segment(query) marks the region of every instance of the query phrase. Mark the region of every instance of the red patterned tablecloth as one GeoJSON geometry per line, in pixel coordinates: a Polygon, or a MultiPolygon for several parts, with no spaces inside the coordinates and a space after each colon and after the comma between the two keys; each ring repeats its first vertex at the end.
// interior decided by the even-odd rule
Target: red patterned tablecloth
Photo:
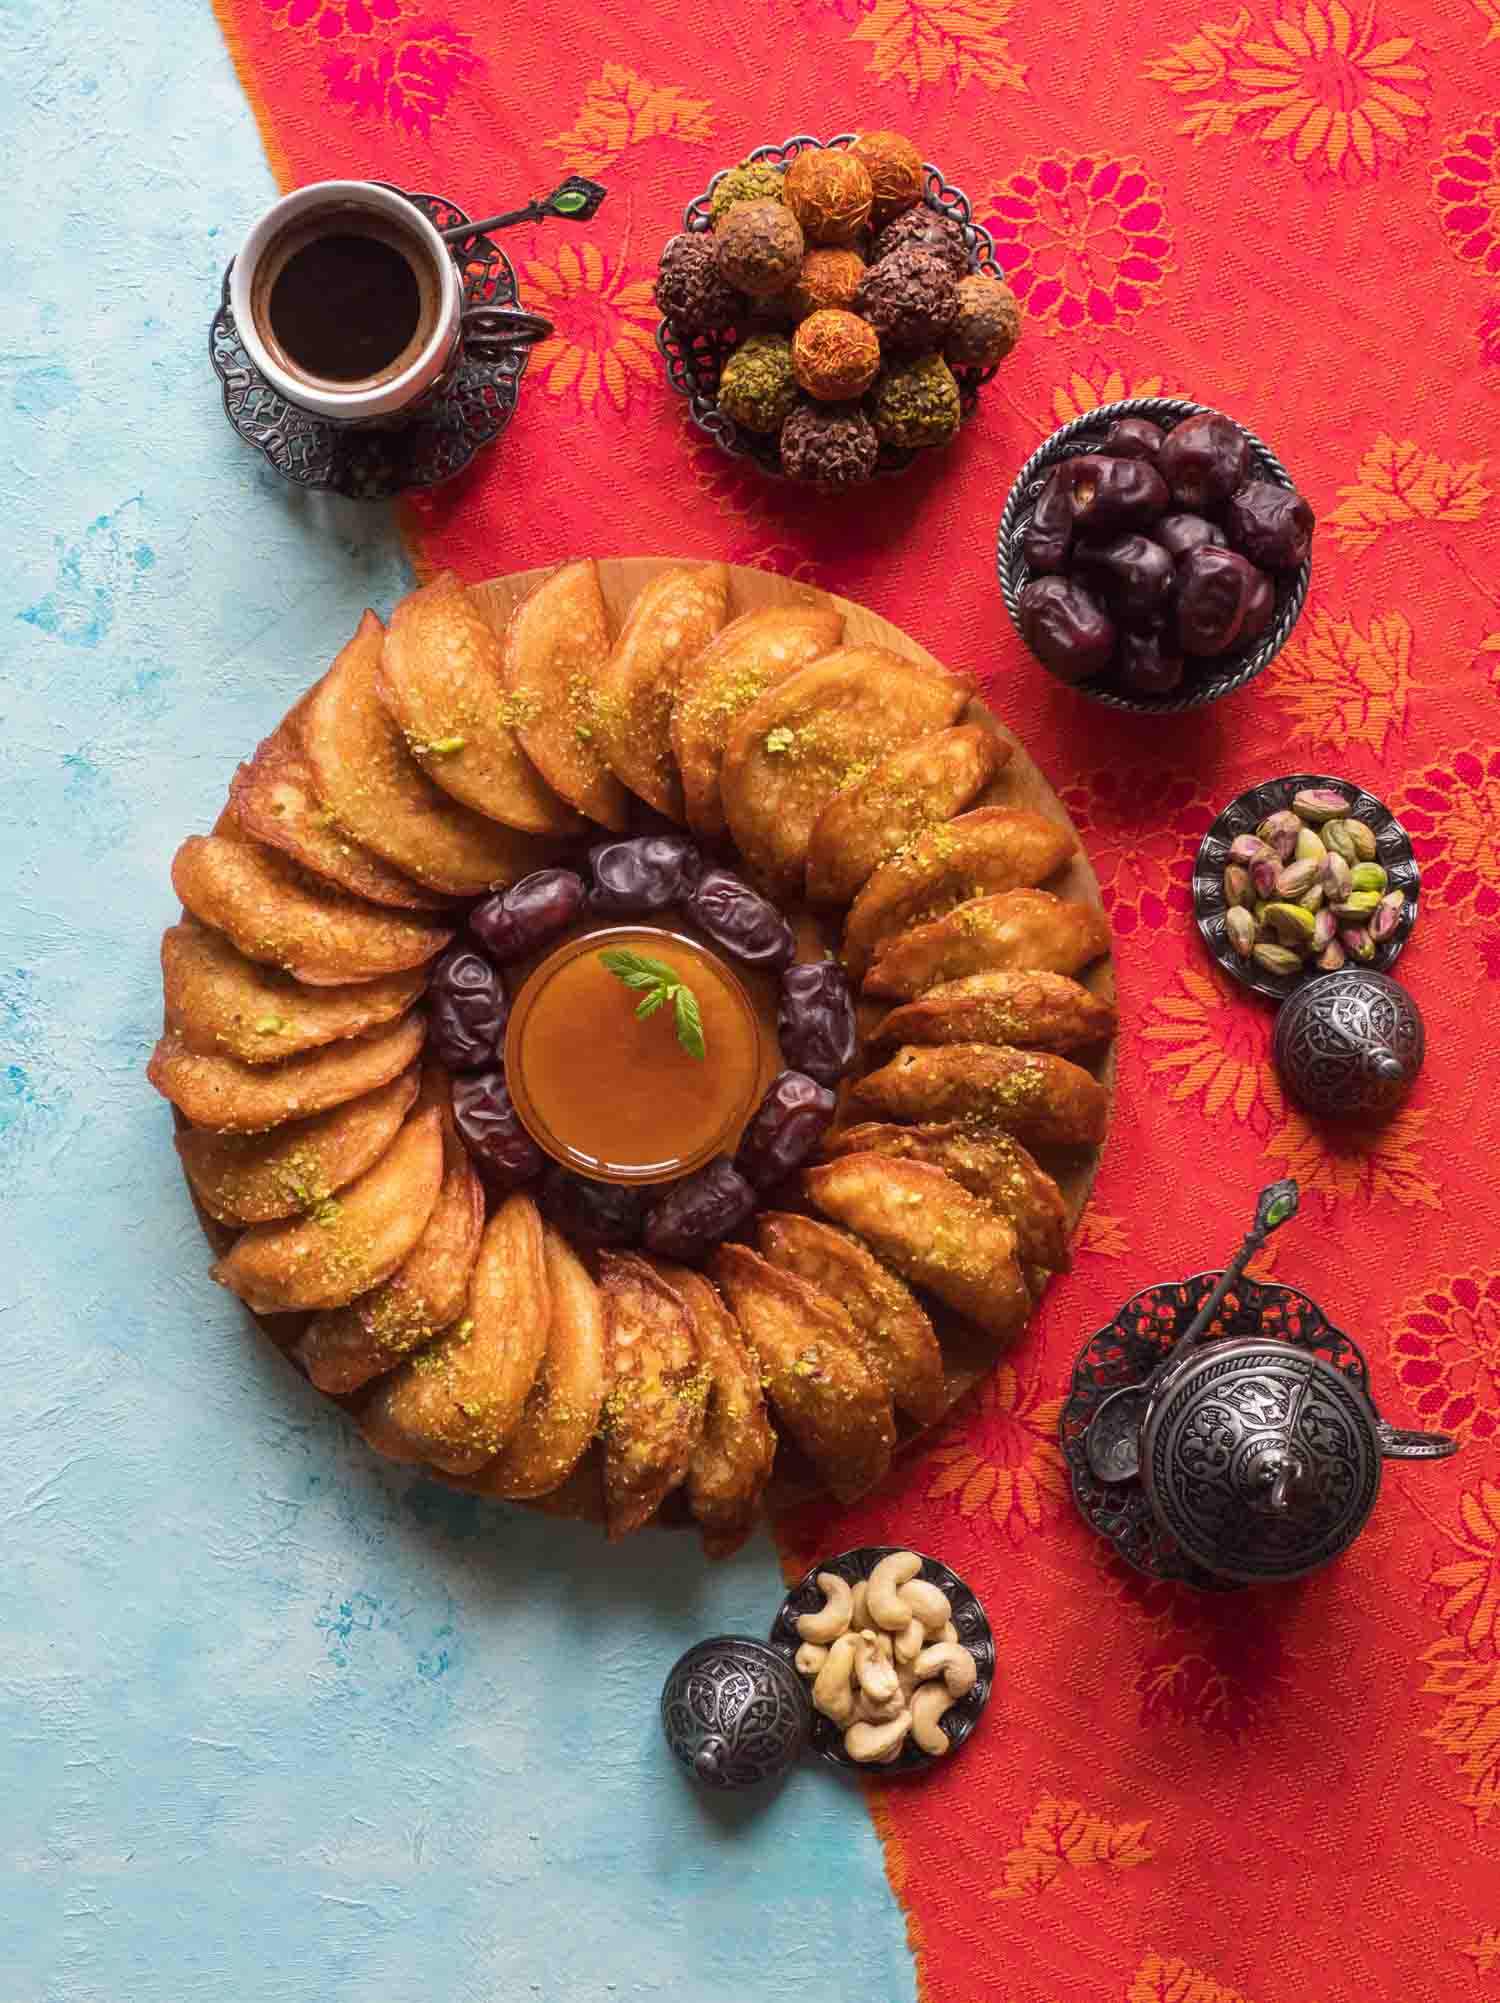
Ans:
{"type": "Polygon", "coordinates": [[[407,515],[418,560],[480,577],[587,551],[726,557],[800,575],[874,605],[981,684],[1062,790],[1092,853],[1115,926],[1124,1024],[1114,1131],[1071,1276],[1054,1284],[1030,1335],[969,1408],[871,1504],[783,1525],[788,1565],[827,1547],[894,1538],[942,1551],[994,1612],[1004,1666],[996,1713],[961,1765],[917,1790],[870,1790],[928,2003],[1328,2003],[1500,1996],[1500,1281],[1496,1221],[1495,1027],[1500,996],[1500,508],[1491,445],[1500,417],[1500,7],[1496,0],[1115,0],[633,0],[535,0],[217,0],[224,29],[282,182],[369,173],[488,212],[581,170],[610,184],[610,202],[583,232],[555,223],[510,238],[526,297],[554,321],[501,450],[407,515]],[[972,199],[1029,314],[1026,337],[953,452],[840,509],[723,461],[689,429],[653,354],[652,262],[688,195],[755,143],[864,125],[903,127],[972,199]],[[1306,1205],[1268,1260],[1366,1344],[1387,1416],[1459,1433],[1465,1451],[1441,1468],[1396,1469],[1354,1555],[1307,1585],[1217,1600],[1146,1582],[1119,1567],[1073,1515],[1054,1438],[1059,1399],[1077,1343],[1138,1286],[1223,1257],[1260,1182],[1293,1173],[1306,1205]],[[1164,724],[1103,713],[1047,681],[1010,632],[993,575],[994,524],[1019,462],[1056,423],[1111,397],[1163,390],[1221,404],[1274,443],[1320,513],[1313,591],[1293,640],[1255,688],[1206,713],[1164,724]],[[1427,1015],[1430,1061],[1411,1105],[1363,1146],[1336,1146],[1285,1103],[1268,1063],[1269,1014],[1210,970],[1187,920],[1189,861],[1215,807],[1255,778],[1308,765],[1350,774],[1390,802],[1412,830],[1424,870],[1423,919],[1400,970],[1427,1015]]]}

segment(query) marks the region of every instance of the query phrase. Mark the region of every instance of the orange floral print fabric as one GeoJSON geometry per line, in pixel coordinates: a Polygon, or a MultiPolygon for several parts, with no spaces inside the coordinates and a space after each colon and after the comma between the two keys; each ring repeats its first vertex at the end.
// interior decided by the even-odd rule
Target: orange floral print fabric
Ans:
{"type": "Polygon", "coordinates": [[[418,562],[480,578],[592,549],[753,563],[867,600],[980,684],[1059,786],[1093,858],[1114,929],[1123,1026],[1113,1130],[1068,1276],[1053,1281],[1027,1334],[983,1388],[864,1505],[806,1510],[780,1527],[787,1566],[860,1541],[897,1541],[940,1552],[974,1583],[995,1621],[1001,1668],[987,1723],[959,1760],[913,1789],[872,1783],[871,1805],[910,1924],[922,2003],[1493,2003],[1500,1971],[1500,1136],[1495,1085],[1500,972],[1500,10],[1496,0],[1171,0],[1144,9],[1066,0],[635,0],[531,0],[216,0],[282,180],[363,172],[491,213],[584,171],[611,189],[591,223],[520,228],[506,238],[526,305],[550,319],[505,441],[457,482],[404,510],[418,562]],[[653,260],[710,174],[763,141],[857,126],[903,128],[972,200],[1027,308],[1027,334],[954,449],[861,497],[836,503],[767,482],[693,430],[654,353],[653,260]],[[1372,1526],[1325,1576],[1274,1593],[1203,1598],[1132,1574],[1076,1518],[1055,1442],[1056,1416],[1078,1345],[1135,1289],[1224,1260],[1262,1183],[1289,1172],[1304,1183],[1305,1208],[1254,1269],[1307,1291],[1366,1348],[1383,1413],[1460,1436],[1462,1455],[1438,1468],[1388,1468],[1372,1526]],[[1152,723],[1100,710],[1045,678],[1011,632],[993,575],[994,526],[1020,462],[1055,426],[1115,398],[1182,393],[1231,410],[1276,448],[1320,514],[1312,595],[1288,647],[1255,686],[1205,714],[1152,723]],[[1430,1055],[1414,1099],[1386,1128],[1349,1135],[1310,1123],[1285,1099],[1270,1060],[1271,1015],[1204,960],[1189,922],[1190,861],[1216,807],[1254,779],[1322,767],[1363,782],[1405,818],[1423,868],[1422,919],[1399,971],[1425,1012],[1430,1055]]]}

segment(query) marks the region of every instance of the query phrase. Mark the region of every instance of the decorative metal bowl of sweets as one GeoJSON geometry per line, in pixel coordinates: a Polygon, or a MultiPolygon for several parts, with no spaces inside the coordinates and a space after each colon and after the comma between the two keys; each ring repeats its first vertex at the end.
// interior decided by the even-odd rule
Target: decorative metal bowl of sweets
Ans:
{"type": "Polygon", "coordinates": [[[692,421],[726,452],[752,458],[765,472],[828,490],[857,486],[952,441],[987,381],[1020,339],[1020,306],[1004,281],[989,234],[973,221],[969,202],[901,133],[875,131],[820,140],[806,134],[756,149],[686,205],[683,228],[662,249],[655,292],[663,317],[656,336],[672,387],[688,398],[692,421]]]}
{"type": "Polygon", "coordinates": [[[1310,579],[1314,514],[1271,449],[1232,418],[1186,399],[1118,400],[1061,426],[1026,462],[1010,491],[999,526],[997,556],[1002,593],[1020,636],[1049,672],[1098,702],[1142,713],[1169,713],[1200,706],[1242,687],[1264,670],[1287,640],[1301,612],[1310,579]]]}

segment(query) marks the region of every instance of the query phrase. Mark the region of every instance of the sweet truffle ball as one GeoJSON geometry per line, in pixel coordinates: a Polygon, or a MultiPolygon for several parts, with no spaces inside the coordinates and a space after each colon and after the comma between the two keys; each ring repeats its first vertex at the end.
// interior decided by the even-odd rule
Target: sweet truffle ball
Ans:
{"type": "Polygon", "coordinates": [[[710,202],[711,224],[716,229],[726,214],[738,203],[769,199],[779,201],[783,199],[784,177],[782,170],[767,161],[746,161],[726,171],[713,190],[710,202]]]}
{"type": "Polygon", "coordinates": [[[785,287],[799,270],[805,246],[802,229],[788,207],[776,200],[754,200],[737,203],[722,220],[716,235],[717,270],[727,283],[755,297],[764,297],[785,287]]]}
{"type": "Polygon", "coordinates": [[[881,355],[878,337],[868,322],[851,312],[840,309],[823,309],[812,314],[798,326],[791,346],[797,382],[810,395],[823,401],[847,401],[857,398],[870,386],[879,370],[881,355]]]}
{"type": "Polygon", "coordinates": [[[776,432],[797,401],[797,386],[790,342],[780,334],[760,333],[749,336],[735,347],[721,370],[718,388],[718,405],[734,421],[749,430],[767,434],[776,432]]]}
{"type": "Polygon", "coordinates": [[[874,403],[874,426],[880,439],[900,447],[915,448],[944,444],[953,437],[959,426],[961,414],[959,391],[954,375],[940,355],[928,354],[890,370],[877,384],[874,403]]]}
{"type": "Polygon", "coordinates": [[[1000,363],[1013,349],[1019,340],[1022,325],[1020,304],[1005,282],[977,272],[960,279],[957,287],[958,311],[944,343],[944,356],[951,365],[984,368],[1000,363]]]}
{"type": "Polygon", "coordinates": [[[879,448],[878,437],[868,418],[856,407],[843,408],[831,405],[801,405],[787,418],[780,435],[781,466],[789,478],[818,487],[834,489],[859,485],[869,480],[875,472],[879,448]]]}
{"type": "Polygon", "coordinates": [[[893,351],[929,349],[941,346],[958,313],[957,285],[950,267],[930,251],[910,247],[896,252],[868,268],[854,299],[855,310],[872,324],[884,348],[893,351]]]}
{"type": "Polygon", "coordinates": [[[809,149],[798,154],[785,174],[785,200],[801,224],[808,240],[821,243],[848,243],[869,220],[873,195],[870,177],[864,165],[848,153],[834,149],[809,149]]]}
{"type": "Polygon", "coordinates": [[[882,130],[860,134],[849,148],[849,154],[863,164],[870,177],[873,193],[871,220],[878,227],[913,207],[921,200],[924,187],[924,173],[922,159],[915,145],[903,135],[892,131],[882,130]]]}
{"type": "Polygon", "coordinates": [[[662,252],[655,287],[655,301],[664,316],[686,332],[697,332],[734,325],[744,317],[747,303],[743,295],[730,285],[718,270],[715,245],[707,234],[682,232],[669,239],[662,252]]]}
{"type": "Polygon", "coordinates": [[[841,248],[814,248],[805,254],[796,278],[783,296],[798,319],[825,308],[849,308],[864,274],[865,264],[854,250],[841,248]]]}
{"type": "Polygon", "coordinates": [[[942,259],[951,269],[955,278],[965,275],[971,267],[971,256],[961,225],[925,205],[908,210],[884,226],[875,238],[871,251],[872,262],[878,262],[903,250],[914,247],[926,250],[942,259]]]}

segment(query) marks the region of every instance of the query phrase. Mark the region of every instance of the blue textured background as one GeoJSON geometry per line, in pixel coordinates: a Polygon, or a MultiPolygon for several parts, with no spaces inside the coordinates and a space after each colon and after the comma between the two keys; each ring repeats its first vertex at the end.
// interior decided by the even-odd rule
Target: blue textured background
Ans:
{"type": "Polygon", "coordinates": [[[0,732],[0,1152],[5,1226],[0,1278],[0,1997],[6,2003],[529,2002],[751,2003],[809,1993],[900,2003],[914,1992],[901,1923],[859,1793],[810,1768],[757,1809],[700,1796],[668,1766],[654,1712],[664,1670],[692,1639],[720,1627],[763,1632],[780,1587],[768,1543],[710,1570],[686,1542],[649,1537],[606,1553],[596,1535],[476,1504],[372,1463],[213,1286],[170,1150],[168,1115],[141,1075],[160,1018],[156,937],[175,915],[166,866],[180,836],[209,826],[232,768],[324,664],[369,601],[385,612],[407,581],[388,515],[295,497],[229,434],[205,357],[206,324],[233,241],[274,190],[207,1],[0,0],[0,107],[7,136],[7,256],[0,305],[3,728],[0,732]]]}

